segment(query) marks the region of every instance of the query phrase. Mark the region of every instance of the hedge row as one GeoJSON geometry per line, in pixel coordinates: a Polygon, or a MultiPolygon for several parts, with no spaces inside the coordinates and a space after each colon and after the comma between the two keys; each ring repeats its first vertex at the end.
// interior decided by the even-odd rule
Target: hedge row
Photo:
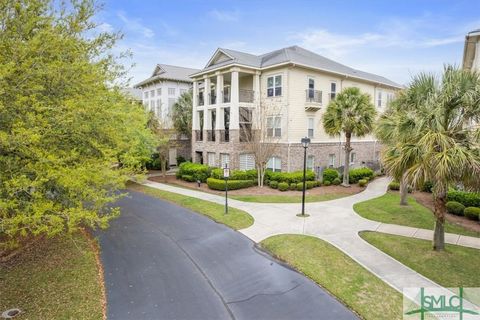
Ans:
{"type": "Polygon", "coordinates": [[[336,169],[328,168],[323,171],[323,180],[324,182],[328,181],[330,183],[334,180],[340,177],[339,173],[336,169]]]}
{"type": "MultiPolygon", "coordinates": [[[[245,170],[247,171],[239,170],[231,170],[229,180],[255,180],[258,178],[257,174],[257,170],[253,169],[254,170],[245,170]]],[[[211,171],[211,177],[215,178],[216,179],[224,179],[223,175],[224,171],[223,169],[217,168],[212,170],[211,171]]]]}
{"type": "MultiPolygon", "coordinates": [[[[230,190],[234,190],[251,187],[255,184],[253,180],[227,180],[228,189],[230,190]]],[[[225,180],[221,179],[209,178],[207,180],[207,184],[210,189],[224,191],[225,189],[225,180]]]]}
{"type": "Polygon", "coordinates": [[[480,193],[470,192],[458,191],[452,190],[447,192],[447,201],[454,201],[458,202],[462,204],[466,207],[480,207],[480,193]]]}
{"type": "MultiPolygon", "coordinates": [[[[289,184],[294,183],[298,183],[303,181],[303,171],[287,172],[277,172],[267,171],[265,174],[265,180],[270,181],[275,181],[279,183],[281,182],[285,182],[289,184]]],[[[311,181],[315,180],[315,173],[312,171],[307,171],[306,174],[306,181],[311,181]]]]}
{"type": "Polygon", "coordinates": [[[179,165],[179,168],[176,174],[177,178],[181,178],[185,180],[183,177],[185,176],[189,178],[189,179],[192,178],[194,182],[195,181],[199,180],[202,182],[206,182],[207,179],[210,175],[211,169],[209,166],[201,164],[189,162],[184,162],[179,165]]]}
{"type": "MultiPolygon", "coordinates": [[[[294,183],[280,182],[280,183],[276,181],[269,181],[269,186],[274,189],[279,189],[277,190],[283,191],[292,190],[303,191],[303,182],[294,183]]],[[[318,187],[322,184],[318,181],[313,181],[309,180],[311,181],[306,181],[305,185],[306,189],[311,189],[315,187],[318,187]]]]}
{"type": "Polygon", "coordinates": [[[351,169],[349,172],[349,182],[352,183],[356,183],[360,180],[367,178],[369,180],[371,180],[374,176],[374,172],[371,168],[361,167],[363,168],[359,168],[351,169]]]}

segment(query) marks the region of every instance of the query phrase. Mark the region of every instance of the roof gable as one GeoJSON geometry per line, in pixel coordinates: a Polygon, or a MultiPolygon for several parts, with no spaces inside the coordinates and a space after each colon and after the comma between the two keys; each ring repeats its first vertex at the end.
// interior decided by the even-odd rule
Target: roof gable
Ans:
{"type": "Polygon", "coordinates": [[[229,54],[220,48],[216,50],[216,51],[208,62],[205,68],[207,68],[213,65],[214,65],[225,62],[230,60],[234,60],[234,57],[233,57],[229,54]]]}
{"type": "Polygon", "coordinates": [[[157,64],[152,75],[152,77],[159,75],[166,72],[165,71],[161,66],[162,65],[157,64]]]}

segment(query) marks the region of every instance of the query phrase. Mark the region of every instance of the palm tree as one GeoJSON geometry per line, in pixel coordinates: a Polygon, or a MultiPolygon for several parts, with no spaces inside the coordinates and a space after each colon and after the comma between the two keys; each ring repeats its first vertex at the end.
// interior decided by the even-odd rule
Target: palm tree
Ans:
{"type": "Polygon", "coordinates": [[[477,123],[480,119],[480,76],[476,73],[447,66],[440,81],[434,75],[423,74],[415,78],[407,91],[415,102],[416,108],[406,111],[405,116],[410,115],[412,123],[409,128],[412,132],[406,140],[397,144],[384,158],[384,164],[393,172],[398,172],[406,168],[405,175],[408,182],[415,186],[421,185],[427,181],[433,181],[433,191],[435,223],[433,241],[433,249],[439,251],[444,249],[444,227],[446,211],[446,197],[449,186],[461,183],[467,188],[479,189],[480,185],[480,145],[478,137],[478,128],[472,125],[472,121],[477,123]]]}
{"type": "Polygon", "coordinates": [[[345,163],[343,177],[343,186],[349,186],[349,164],[350,154],[352,150],[351,143],[352,134],[358,137],[364,136],[372,131],[374,120],[376,116],[376,111],[369,95],[361,92],[357,87],[349,87],[340,92],[335,99],[328,104],[326,111],[323,116],[323,124],[325,132],[330,136],[345,135],[345,163]]]}
{"type": "MultiPolygon", "coordinates": [[[[375,128],[375,134],[385,147],[382,156],[384,164],[391,164],[395,162],[401,153],[403,145],[411,143],[410,150],[414,149],[416,141],[413,135],[415,127],[417,123],[416,119],[420,104],[428,98],[432,93],[432,79],[423,75],[415,77],[410,88],[400,92],[395,100],[388,105],[386,110],[380,117],[375,128]]],[[[400,205],[408,205],[407,199],[408,191],[408,183],[406,175],[406,171],[412,166],[416,155],[411,153],[409,157],[405,157],[395,166],[386,165],[385,167],[388,173],[396,179],[400,184],[400,205]]]]}
{"type": "Polygon", "coordinates": [[[179,97],[177,101],[173,106],[170,116],[173,122],[173,126],[177,134],[183,134],[188,137],[191,137],[192,123],[192,110],[193,106],[192,97],[192,91],[188,90],[179,97]]]}

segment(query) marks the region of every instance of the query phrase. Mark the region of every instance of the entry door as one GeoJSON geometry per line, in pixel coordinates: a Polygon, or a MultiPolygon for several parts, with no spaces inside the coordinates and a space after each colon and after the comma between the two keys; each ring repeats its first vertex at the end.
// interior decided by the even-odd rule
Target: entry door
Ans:
{"type": "Polygon", "coordinates": [[[169,151],[169,165],[172,166],[176,166],[177,164],[176,157],[177,159],[177,149],[175,148],[170,148],[169,151]]]}

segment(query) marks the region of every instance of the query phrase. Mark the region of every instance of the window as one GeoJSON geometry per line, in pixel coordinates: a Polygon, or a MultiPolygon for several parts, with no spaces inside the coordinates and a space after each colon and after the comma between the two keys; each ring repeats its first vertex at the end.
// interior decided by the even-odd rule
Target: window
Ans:
{"type": "Polygon", "coordinates": [[[350,155],[350,164],[354,164],[356,160],[356,153],[354,152],[353,151],[350,155]]]}
{"type": "Polygon", "coordinates": [[[240,154],[239,159],[240,164],[239,169],[242,170],[250,170],[255,169],[255,159],[253,154],[240,154]]]}
{"type": "Polygon", "coordinates": [[[330,98],[331,100],[335,99],[337,90],[336,86],[336,82],[331,82],[330,98]]]}
{"type": "Polygon", "coordinates": [[[314,136],[314,118],[309,118],[307,119],[308,123],[308,136],[309,138],[313,138],[314,136]]]}
{"type": "Polygon", "coordinates": [[[168,88],[168,94],[171,95],[175,95],[175,88],[168,88]]]}
{"type": "Polygon", "coordinates": [[[225,168],[225,166],[226,164],[229,168],[230,160],[229,154],[227,154],[221,153],[220,156],[220,162],[221,168],[225,168]]]}
{"type": "Polygon", "coordinates": [[[392,100],[393,102],[394,96],[394,94],[392,93],[387,93],[387,106],[392,100]]]}
{"type": "Polygon", "coordinates": [[[336,155],[334,154],[329,154],[329,166],[331,167],[335,167],[336,163],[336,155]]]}
{"type": "Polygon", "coordinates": [[[155,102],[156,101],[152,100],[150,102],[150,111],[155,111],[155,102]]]}
{"type": "Polygon", "coordinates": [[[314,97],[315,80],[313,78],[309,78],[308,81],[308,97],[309,99],[313,99],[314,97]]]}
{"type": "Polygon", "coordinates": [[[173,105],[175,104],[176,99],[174,98],[169,98],[168,101],[168,115],[170,115],[173,109],[173,105]]]}
{"type": "Polygon", "coordinates": [[[314,171],[314,157],[313,155],[309,155],[307,156],[306,165],[306,169],[309,170],[314,171]]]}
{"type": "Polygon", "coordinates": [[[162,89],[160,88],[157,89],[157,94],[158,96],[162,94],[162,89]]]}
{"type": "Polygon", "coordinates": [[[253,114],[251,109],[243,107],[239,107],[239,116],[240,138],[240,142],[247,142],[252,141],[252,118],[253,114]]]}
{"type": "Polygon", "coordinates": [[[157,99],[157,104],[156,108],[157,116],[159,116],[160,117],[162,113],[162,109],[161,106],[162,104],[160,99],[157,99]]]}
{"type": "Polygon", "coordinates": [[[214,167],[216,166],[215,163],[215,153],[213,152],[208,152],[207,154],[207,158],[208,164],[210,167],[214,167]]]}
{"type": "Polygon", "coordinates": [[[281,96],[282,94],[282,78],[281,74],[276,76],[272,76],[267,78],[267,96],[270,97],[277,96],[281,96]]]}
{"type": "Polygon", "coordinates": [[[147,91],[143,93],[145,94],[144,95],[145,99],[148,99],[149,95],[149,92],[147,91]]]}
{"type": "Polygon", "coordinates": [[[278,157],[271,157],[267,163],[267,170],[270,170],[276,172],[281,172],[281,159],[278,157]]]}
{"type": "Polygon", "coordinates": [[[281,117],[277,116],[273,117],[267,117],[267,136],[270,137],[281,137],[281,117]]]}
{"type": "Polygon", "coordinates": [[[382,106],[382,93],[383,92],[379,91],[377,97],[377,106],[380,107],[382,106]]]}
{"type": "Polygon", "coordinates": [[[150,92],[150,96],[152,99],[155,95],[155,90],[151,90],[150,92]]]}

